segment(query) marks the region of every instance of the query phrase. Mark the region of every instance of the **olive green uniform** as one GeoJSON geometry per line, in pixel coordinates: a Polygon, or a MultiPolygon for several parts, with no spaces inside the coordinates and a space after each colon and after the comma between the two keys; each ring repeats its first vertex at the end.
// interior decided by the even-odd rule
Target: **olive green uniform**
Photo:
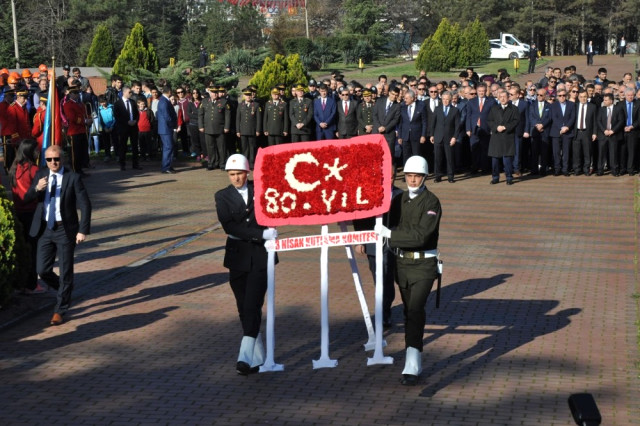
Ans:
{"type": "Polygon", "coordinates": [[[254,101],[248,102],[244,101],[239,103],[236,115],[236,132],[240,134],[241,152],[248,160],[252,169],[255,161],[257,146],[257,136],[262,130],[262,109],[258,102],[254,101]]]}
{"type": "Polygon", "coordinates": [[[269,100],[265,105],[263,117],[263,132],[268,133],[267,140],[268,146],[280,144],[284,142],[284,133],[289,132],[290,126],[289,110],[286,102],[281,100],[277,100],[277,106],[275,100],[269,100]]]}
{"type": "Polygon", "coordinates": [[[289,103],[289,111],[291,126],[291,142],[310,141],[313,127],[313,105],[312,100],[303,97],[301,101],[294,99],[289,103]],[[305,125],[299,130],[296,125],[300,123],[305,125]]]}
{"type": "Polygon", "coordinates": [[[358,131],[358,135],[364,135],[373,133],[373,127],[371,132],[367,133],[366,128],[367,124],[373,126],[373,113],[374,102],[369,103],[368,105],[364,102],[359,103],[357,109],[358,131]]]}
{"type": "Polygon", "coordinates": [[[393,211],[399,209],[400,215],[397,227],[392,230],[388,243],[391,248],[396,252],[396,279],[404,305],[405,327],[405,346],[417,348],[421,353],[423,345],[423,336],[426,317],[425,312],[426,302],[434,281],[438,277],[437,257],[419,258],[413,258],[415,254],[438,249],[439,226],[442,213],[441,206],[438,198],[425,187],[423,191],[412,200],[409,196],[409,192],[405,191],[402,196],[395,199],[393,211]]]}
{"type": "Polygon", "coordinates": [[[213,101],[210,99],[204,99],[198,111],[198,129],[204,129],[206,148],[209,155],[208,169],[220,168],[224,168],[228,154],[225,139],[225,130],[229,131],[231,128],[231,107],[225,98],[213,101]]]}

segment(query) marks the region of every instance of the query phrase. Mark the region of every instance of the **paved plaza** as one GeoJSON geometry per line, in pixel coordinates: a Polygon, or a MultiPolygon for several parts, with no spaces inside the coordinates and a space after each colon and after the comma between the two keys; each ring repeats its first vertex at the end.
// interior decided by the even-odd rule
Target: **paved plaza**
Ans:
{"type": "MultiPolygon", "coordinates": [[[[222,260],[225,237],[216,220],[212,194],[227,183],[224,172],[202,170],[184,162],[175,176],[159,174],[149,162],[142,172],[120,171],[100,163],[86,182],[94,204],[92,235],[77,251],[75,301],[66,324],[49,328],[50,307],[0,331],[0,416],[5,424],[339,424],[572,425],[567,399],[574,392],[593,393],[607,425],[640,424],[638,373],[636,270],[638,223],[633,203],[638,184],[637,177],[552,177],[522,180],[514,185],[489,185],[489,177],[461,179],[454,184],[428,182],[443,204],[440,245],[445,265],[441,308],[435,310],[433,294],[428,304],[425,332],[424,371],[415,389],[398,384],[404,360],[401,304],[397,295],[393,310],[394,327],[385,332],[385,353],[396,358],[393,365],[366,366],[366,330],[343,247],[330,248],[330,356],[340,362],[336,368],[313,370],[311,361],[320,357],[319,250],[281,252],[276,279],[276,362],[284,364],[285,371],[242,377],[234,372],[241,330],[222,260]]],[[[368,305],[373,312],[373,284],[364,259],[359,258],[368,305]]],[[[319,227],[281,227],[281,237],[319,233],[319,227]]],[[[39,300],[51,303],[51,296],[39,300]]]]}
{"type": "MultiPolygon", "coordinates": [[[[241,377],[234,370],[242,332],[223,259],[225,236],[216,219],[213,193],[229,183],[223,171],[207,171],[185,161],[178,164],[176,176],[160,174],[158,163],[142,163],[144,170],[119,172],[117,165],[99,163],[85,181],[93,203],[92,234],[76,251],[76,287],[68,321],[58,327],[48,327],[54,295],[20,297],[10,309],[26,315],[19,321],[0,311],[0,419],[4,425],[204,424],[229,425],[572,425],[567,398],[576,391],[593,393],[606,425],[640,424],[640,393],[638,340],[638,177],[552,177],[516,180],[516,185],[489,185],[489,176],[426,185],[440,198],[443,207],[440,240],[444,269],[441,307],[436,310],[434,293],[427,304],[422,374],[417,387],[403,387],[399,382],[404,361],[402,307],[398,293],[393,308],[393,327],[385,332],[385,354],[394,357],[395,364],[367,366],[368,353],[363,350],[367,334],[344,248],[330,248],[330,357],[339,361],[337,368],[313,370],[311,361],[320,357],[320,250],[282,252],[276,271],[276,362],[284,364],[284,371],[241,377]]],[[[358,257],[367,302],[373,314],[374,292],[365,257],[358,257]]],[[[280,237],[319,234],[320,226],[279,228],[280,237]]]]}

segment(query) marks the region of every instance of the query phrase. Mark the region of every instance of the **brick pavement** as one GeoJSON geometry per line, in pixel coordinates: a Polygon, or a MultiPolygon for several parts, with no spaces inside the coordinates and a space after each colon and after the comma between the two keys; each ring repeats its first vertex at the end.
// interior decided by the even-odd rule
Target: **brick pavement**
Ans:
{"type": "MultiPolygon", "coordinates": [[[[222,261],[225,235],[215,224],[212,193],[227,182],[223,172],[192,169],[185,163],[176,176],[158,175],[148,163],[142,173],[116,171],[114,166],[100,165],[86,181],[94,203],[93,234],[77,251],[77,289],[69,322],[58,328],[47,327],[49,309],[0,332],[0,416],[5,424],[341,424],[571,425],[567,397],[574,392],[593,392],[607,425],[640,424],[636,336],[637,294],[637,216],[634,210],[637,177],[559,177],[525,180],[512,186],[488,185],[489,177],[428,185],[443,201],[441,248],[445,262],[442,305],[438,311],[430,299],[425,336],[424,371],[417,388],[404,388],[398,382],[404,361],[401,305],[398,296],[393,309],[395,326],[386,333],[386,354],[395,357],[395,365],[366,367],[366,333],[343,248],[330,249],[330,357],[340,360],[337,368],[313,370],[311,360],[320,357],[319,250],[282,253],[277,271],[276,361],[285,365],[284,372],[237,377],[234,368],[241,331],[222,261]]],[[[373,308],[373,287],[364,261],[359,259],[369,306],[373,308]]],[[[281,236],[318,233],[318,227],[282,227],[281,236]]]]}

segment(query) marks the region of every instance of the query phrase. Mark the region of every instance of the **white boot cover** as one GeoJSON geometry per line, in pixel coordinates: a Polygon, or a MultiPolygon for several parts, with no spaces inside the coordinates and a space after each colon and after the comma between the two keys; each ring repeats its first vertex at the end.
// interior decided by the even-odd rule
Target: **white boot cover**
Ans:
{"type": "Polygon", "coordinates": [[[252,364],[254,354],[254,350],[256,339],[252,337],[248,336],[243,336],[238,357],[238,362],[244,362],[248,365],[252,364]]]}
{"type": "Polygon", "coordinates": [[[265,348],[262,339],[261,333],[259,333],[256,339],[254,349],[252,363],[250,364],[252,368],[260,366],[264,364],[266,355],[265,348]]]}
{"type": "Polygon", "coordinates": [[[417,349],[409,346],[406,350],[406,355],[405,366],[402,375],[407,374],[417,376],[421,375],[422,370],[421,363],[421,352],[417,349]]]}

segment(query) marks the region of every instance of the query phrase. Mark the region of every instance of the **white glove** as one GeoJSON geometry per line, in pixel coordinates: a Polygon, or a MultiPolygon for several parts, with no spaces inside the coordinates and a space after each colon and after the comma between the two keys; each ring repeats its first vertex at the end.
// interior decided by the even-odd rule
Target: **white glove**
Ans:
{"type": "Polygon", "coordinates": [[[272,240],[277,238],[278,234],[277,229],[273,228],[268,228],[263,231],[262,238],[266,240],[272,240]]]}
{"type": "Polygon", "coordinates": [[[379,226],[376,225],[374,229],[374,232],[385,238],[390,238],[391,236],[391,230],[383,225],[379,226]]]}

